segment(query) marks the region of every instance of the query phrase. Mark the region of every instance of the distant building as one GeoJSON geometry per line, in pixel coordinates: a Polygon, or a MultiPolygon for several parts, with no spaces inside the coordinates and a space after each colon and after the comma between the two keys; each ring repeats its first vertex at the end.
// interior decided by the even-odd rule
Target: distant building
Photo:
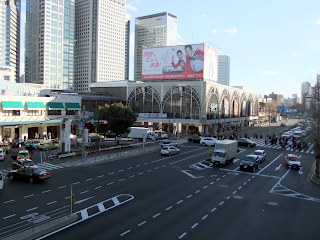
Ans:
{"type": "Polygon", "coordinates": [[[125,79],[128,80],[129,80],[129,67],[130,49],[130,25],[131,19],[129,14],[126,15],[125,32],[125,79]]]}
{"type": "Polygon", "coordinates": [[[142,66],[142,49],[145,48],[157,47],[177,45],[178,27],[178,23],[177,16],[167,12],[160,13],[141,17],[136,18],[135,25],[135,35],[134,74],[134,80],[141,80],[142,66]]]}
{"type": "Polygon", "coordinates": [[[1,18],[0,32],[0,80],[4,80],[12,82],[19,82],[20,62],[20,22],[21,0],[6,0],[8,1],[0,0],[0,20],[1,18]]]}
{"type": "Polygon", "coordinates": [[[118,81],[125,79],[126,55],[126,0],[108,1],[102,1],[94,0],[90,1],[84,0],[75,1],[75,11],[76,19],[75,28],[76,32],[75,53],[75,90],[80,91],[89,91],[89,84],[100,82],[118,81]]]}
{"type": "Polygon", "coordinates": [[[26,0],[26,35],[25,58],[25,83],[31,83],[42,84],[45,88],[62,89],[73,89],[74,75],[74,25],[75,21],[74,10],[74,0],[52,1],[26,0]]]}
{"type": "Polygon", "coordinates": [[[311,108],[310,107],[310,101],[307,101],[307,97],[311,94],[311,86],[309,82],[303,82],[301,85],[301,102],[302,106],[306,108],[307,109],[311,108]]]}
{"type": "Polygon", "coordinates": [[[218,55],[218,83],[229,86],[230,84],[230,57],[226,55],[218,55]]]}

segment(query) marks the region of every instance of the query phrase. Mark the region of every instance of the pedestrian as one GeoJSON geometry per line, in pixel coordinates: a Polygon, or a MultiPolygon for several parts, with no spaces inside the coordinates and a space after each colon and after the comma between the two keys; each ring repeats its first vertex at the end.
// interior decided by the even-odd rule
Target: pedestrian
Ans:
{"type": "Polygon", "coordinates": [[[265,145],[269,144],[268,143],[268,138],[266,136],[265,141],[265,145]]]}

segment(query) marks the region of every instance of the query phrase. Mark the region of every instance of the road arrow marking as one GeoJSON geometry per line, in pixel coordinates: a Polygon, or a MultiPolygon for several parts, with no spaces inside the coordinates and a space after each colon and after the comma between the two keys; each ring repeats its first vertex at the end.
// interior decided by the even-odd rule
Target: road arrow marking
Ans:
{"type": "Polygon", "coordinates": [[[303,174],[302,168],[302,166],[298,172],[300,175],[303,174]]]}
{"type": "Polygon", "coordinates": [[[275,171],[277,171],[281,168],[282,164],[279,165],[279,166],[275,168],[275,171]]]}
{"type": "Polygon", "coordinates": [[[189,176],[189,177],[194,178],[201,178],[204,176],[199,176],[197,177],[187,172],[191,170],[179,170],[182,172],[189,176]]]}

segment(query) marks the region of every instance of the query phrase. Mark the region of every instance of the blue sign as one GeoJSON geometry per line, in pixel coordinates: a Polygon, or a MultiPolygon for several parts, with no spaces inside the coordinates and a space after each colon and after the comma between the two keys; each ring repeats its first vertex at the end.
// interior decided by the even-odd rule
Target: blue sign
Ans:
{"type": "Polygon", "coordinates": [[[287,110],[285,106],[277,106],[277,113],[284,114],[286,111],[287,110]]]}
{"type": "Polygon", "coordinates": [[[83,122],[81,120],[78,124],[79,129],[80,128],[83,128],[83,122]]]}

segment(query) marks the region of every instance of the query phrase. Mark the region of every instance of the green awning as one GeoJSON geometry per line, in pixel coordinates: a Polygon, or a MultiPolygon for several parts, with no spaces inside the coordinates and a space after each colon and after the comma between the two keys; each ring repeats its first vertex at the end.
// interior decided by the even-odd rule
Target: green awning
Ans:
{"type": "Polygon", "coordinates": [[[66,103],[66,106],[67,110],[81,110],[81,107],[79,103],[66,103]]]}
{"type": "Polygon", "coordinates": [[[59,102],[48,102],[47,105],[49,110],[63,110],[64,108],[64,107],[63,103],[59,102]]]}
{"type": "Polygon", "coordinates": [[[2,106],[4,110],[17,110],[24,109],[24,107],[22,103],[23,102],[7,101],[2,101],[1,104],[2,102],[2,106]]]}
{"type": "Polygon", "coordinates": [[[27,108],[29,110],[40,110],[45,109],[45,106],[43,102],[26,102],[27,108]]]}

